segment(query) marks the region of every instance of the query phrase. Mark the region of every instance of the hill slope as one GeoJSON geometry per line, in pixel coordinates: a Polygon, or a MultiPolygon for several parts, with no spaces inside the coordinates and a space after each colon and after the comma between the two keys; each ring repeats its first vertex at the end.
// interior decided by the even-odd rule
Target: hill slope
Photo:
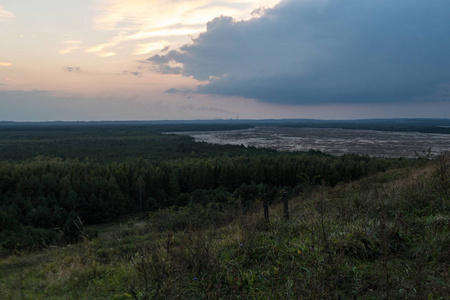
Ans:
{"type": "Polygon", "coordinates": [[[244,212],[241,206],[228,206],[216,203],[153,212],[146,220],[133,220],[123,224],[89,228],[85,233],[85,242],[61,248],[49,248],[45,251],[36,253],[18,253],[0,261],[0,298],[5,299],[204,299],[268,299],[325,299],[336,298],[444,299],[450,297],[450,283],[448,271],[450,260],[450,245],[449,212],[450,196],[449,157],[445,156],[430,166],[417,170],[407,169],[390,170],[349,184],[341,184],[332,188],[325,186],[311,187],[298,198],[290,199],[290,220],[284,220],[282,203],[271,204],[269,223],[264,219],[260,201],[256,199],[253,207],[244,212]],[[99,231],[99,237],[90,239],[88,232],[99,231]]]}

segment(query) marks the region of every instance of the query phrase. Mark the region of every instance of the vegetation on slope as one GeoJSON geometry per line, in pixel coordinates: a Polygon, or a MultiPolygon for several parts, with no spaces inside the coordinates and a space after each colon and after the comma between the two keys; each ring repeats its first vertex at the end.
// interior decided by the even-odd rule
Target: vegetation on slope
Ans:
{"type": "Polygon", "coordinates": [[[329,156],[317,151],[290,153],[240,146],[224,146],[196,143],[190,137],[151,133],[152,127],[108,126],[31,127],[27,126],[1,130],[0,154],[3,159],[0,164],[0,255],[6,255],[15,250],[37,249],[50,245],[77,242],[84,225],[106,222],[128,214],[138,213],[143,214],[172,206],[181,207],[192,204],[206,205],[213,202],[219,205],[235,204],[240,200],[245,210],[260,193],[267,193],[272,200],[285,191],[292,197],[304,190],[306,186],[318,184],[323,180],[332,187],[339,182],[347,182],[390,169],[424,164],[428,160],[422,159],[413,160],[373,158],[348,154],[340,157],[329,156]]]}
{"type": "Polygon", "coordinates": [[[58,299],[67,298],[90,299],[342,299],[356,298],[361,299],[447,299],[450,295],[450,283],[448,271],[450,256],[449,206],[450,202],[450,156],[444,155],[436,160],[434,166],[390,170],[350,183],[340,183],[332,187],[327,185],[307,186],[299,196],[290,200],[290,221],[284,221],[282,207],[276,200],[270,207],[270,222],[265,222],[258,197],[246,211],[239,203],[210,202],[206,203],[193,203],[183,207],[173,207],[150,213],[146,219],[139,219],[107,228],[97,225],[98,237],[90,239],[85,233],[85,242],[29,254],[19,252],[2,260],[0,264],[0,298],[5,299],[58,299]]]}

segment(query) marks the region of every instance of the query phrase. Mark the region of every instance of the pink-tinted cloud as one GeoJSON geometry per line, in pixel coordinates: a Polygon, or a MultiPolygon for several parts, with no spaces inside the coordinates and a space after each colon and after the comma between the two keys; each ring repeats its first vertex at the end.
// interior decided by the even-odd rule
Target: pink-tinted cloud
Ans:
{"type": "Polygon", "coordinates": [[[13,13],[5,9],[0,6],[0,21],[5,21],[13,18],[16,16],[13,13]]]}

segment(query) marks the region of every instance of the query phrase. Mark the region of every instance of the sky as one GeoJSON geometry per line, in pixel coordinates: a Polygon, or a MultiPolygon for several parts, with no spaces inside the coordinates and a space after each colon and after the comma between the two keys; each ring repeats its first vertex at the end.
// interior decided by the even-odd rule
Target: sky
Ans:
{"type": "Polygon", "coordinates": [[[450,27],[448,23],[450,0],[186,0],[0,0],[0,121],[182,120],[205,119],[271,119],[294,118],[332,119],[395,118],[450,118],[450,27]]]}

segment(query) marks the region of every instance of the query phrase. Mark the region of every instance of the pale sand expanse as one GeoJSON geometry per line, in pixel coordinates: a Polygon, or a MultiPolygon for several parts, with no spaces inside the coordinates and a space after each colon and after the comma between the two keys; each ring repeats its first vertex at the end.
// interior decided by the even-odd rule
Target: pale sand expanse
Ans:
{"type": "Polygon", "coordinates": [[[248,129],[228,131],[184,132],[176,133],[192,136],[196,141],[200,141],[217,144],[229,144],[269,148],[284,151],[307,151],[311,149],[318,150],[328,154],[339,155],[346,153],[385,157],[415,157],[415,151],[421,153],[431,147],[433,155],[446,151],[450,151],[450,135],[442,134],[434,134],[411,132],[396,132],[365,130],[356,130],[329,128],[297,128],[275,127],[256,127],[248,129]]]}

